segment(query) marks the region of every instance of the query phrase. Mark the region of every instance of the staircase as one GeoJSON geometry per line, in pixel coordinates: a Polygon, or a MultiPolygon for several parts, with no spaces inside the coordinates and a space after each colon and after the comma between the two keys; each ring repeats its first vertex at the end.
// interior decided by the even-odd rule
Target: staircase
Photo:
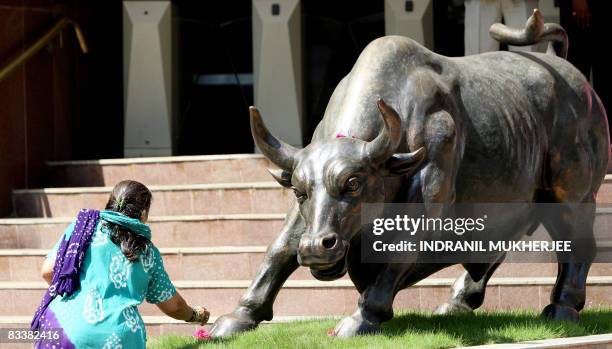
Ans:
{"type": "MultiPolygon", "coordinates": [[[[265,169],[272,165],[260,155],[238,154],[234,155],[123,159],[48,163],[50,188],[14,191],[15,218],[0,219],[0,300],[0,327],[26,327],[45,290],[39,271],[47,251],[55,242],[80,208],[103,208],[114,184],[124,179],[133,179],[145,183],[154,193],[150,217],[154,243],[160,248],[167,269],[176,286],[191,304],[203,304],[212,312],[211,323],[217,316],[232,310],[255,274],[268,244],[272,241],[280,229],[293,194],[273,182],[265,169]]],[[[358,296],[347,277],[333,282],[320,282],[311,277],[308,269],[300,268],[284,286],[275,303],[275,321],[284,321],[306,317],[347,315],[354,311],[358,296]]],[[[546,305],[556,276],[556,264],[503,264],[490,281],[484,307],[491,310],[525,308],[540,309],[546,305]]],[[[443,271],[398,294],[394,308],[432,310],[447,299],[451,282],[462,272],[458,266],[443,271]]],[[[612,288],[612,264],[595,264],[590,272],[587,306],[609,305],[612,288]]],[[[173,333],[191,333],[195,327],[166,317],[154,306],[144,303],[140,308],[150,335],[173,333]]],[[[597,201],[612,203],[612,176],[608,176],[597,201]]]]}

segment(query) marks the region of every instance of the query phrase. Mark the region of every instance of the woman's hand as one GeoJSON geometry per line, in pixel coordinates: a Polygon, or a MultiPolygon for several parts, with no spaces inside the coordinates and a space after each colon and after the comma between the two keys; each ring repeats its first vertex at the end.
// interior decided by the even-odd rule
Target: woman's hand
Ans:
{"type": "Polygon", "coordinates": [[[590,25],[590,16],[591,16],[588,4],[588,0],[572,0],[572,10],[573,10],[572,14],[575,20],[577,25],[582,28],[588,28],[590,25]]]}
{"type": "Polygon", "coordinates": [[[197,306],[193,308],[193,317],[186,322],[194,323],[197,323],[203,326],[208,322],[210,316],[210,312],[204,307],[202,306],[197,306]]]}

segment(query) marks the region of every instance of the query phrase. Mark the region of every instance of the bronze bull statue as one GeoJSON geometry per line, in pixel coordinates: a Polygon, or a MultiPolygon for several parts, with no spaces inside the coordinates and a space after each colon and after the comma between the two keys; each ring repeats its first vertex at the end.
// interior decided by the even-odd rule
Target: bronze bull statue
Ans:
{"type": "MultiPolygon", "coordinates": [[[[267,130],[257,109],[250,108],[252,135],[261,152],[280,169],[270,171],[281,185],[294,191],[296,197],[278,237],[268,250],[257,274],[235,310],[217,320],[212,329],[213,336],[226,336],[256,327],[262,320],[272,320],[274,298],[285,281],[300,266],[309,267],[313,276],[320,280],[335,280],[348,273],[360,294],[357,310],[338,324],[334,333],[343,337],[379,331],[382,323],[393,318],[392,306],[396,293],[449,265],[438,263],[402,263],[372,264],[362,263],[360,257],[361,206],[366,203],[422,202],[431,217],[442,215],[440,204],[474,202],[593,203],[606,172],[609,150],[609,136],[605,110],[586,78],[573,66],[555,53],[553,42],[562,47],[562,57],[567,53],[567,37],[561,26],[543,23],[541,15],[536,9],[521,31],[495,23],[490,32],[498,41],[514,45],[528,45],[543,41],[549,41],[548,53],[494,52],[458,58],[439,56],[406,37],[390,36],[375,40],[364,49],[350,73],[338,84],[310,144],[300,150],[272,136],[267,130]]],[[[567,239],[575,235],[591,236],[580,248],[595,257],[596,246],[593,237],[594,205],[584,205],[570,212],[534,217],[517,216],[505,235],[519,238],[540,222],[554,239],[567,239]]],[[[557,280],[543,315],[552,319],[578,320],[585,301],[585,287],[590,261],[560,262],[557,280]]],[[[470,311],[482,305],[488,280],[505,257],[502,253],[495,263],[464,264],[465,272],[453,285],[450,299],[438,309],[439,313],[470,311]]]]}

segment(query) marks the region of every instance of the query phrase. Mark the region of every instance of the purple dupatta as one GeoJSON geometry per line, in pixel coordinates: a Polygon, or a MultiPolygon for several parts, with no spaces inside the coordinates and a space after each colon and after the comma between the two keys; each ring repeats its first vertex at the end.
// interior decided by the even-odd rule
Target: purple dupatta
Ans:
{"type": "Polygon", "coordinates": [[[52,282],[45,294],[40,305],[37,310],[31,323],[31,329],[34,330],[39,328],[41,324],[41,317],[49,305],[56,295],[70,295],[80,287],[80,273],[85,254],[89,246],[98,221],[100,216],[100,211],[87,209],[82,209],[78,214],[75,226],[69,240],[61,239],[61,243],[57,251],[53,272],[52,282]]]}

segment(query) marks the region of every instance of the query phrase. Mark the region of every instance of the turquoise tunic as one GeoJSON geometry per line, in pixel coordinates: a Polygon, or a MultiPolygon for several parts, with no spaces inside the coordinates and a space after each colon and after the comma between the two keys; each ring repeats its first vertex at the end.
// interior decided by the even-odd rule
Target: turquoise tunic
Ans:
{"type": "MultiPolygon", "coordinates": [[[[97,224],[90,246],[86,252],[80,277],[80,288],[70,296],[66,297],[57,296],[51,303],[48,308],[54,313],[64,332],[76,348],[112,348],[137,349],[146,347],[146,334],[144,324],[136,306],[145,301],[155,304],[169,300],[177,292],[165,271],[159,250],[152,244],[141,254],[138,261],[131,262],[124,256],[119,247],[110,240],[110,232],[101,219],[97,224]]],[[[68,240],[74,228],[74,221],[65,231],[64,238],[68,240]]],[[[49,254],[47,258],[55,258],[61,238],[49,254]]]]}

